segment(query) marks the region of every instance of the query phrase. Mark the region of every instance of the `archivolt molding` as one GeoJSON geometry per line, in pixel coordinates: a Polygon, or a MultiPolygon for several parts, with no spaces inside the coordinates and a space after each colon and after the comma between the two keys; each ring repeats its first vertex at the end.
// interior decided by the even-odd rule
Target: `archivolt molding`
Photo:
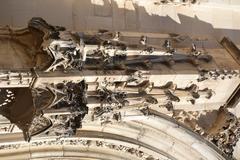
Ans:
{"type": "Polygon", "coordinates": [[[29,143],[22,142],[17,145],[5,144],[4,149],[0,151],[0,156],[6,159],[13,159],[17,155],[21,157],[28,156],[33,159],[36,158],[59,157],[73,157],[84,158],[107,159],[144,159],[148,160],[167,159],[209,159],[214,160],[225,159],[225,157],[208,142],[203,140],[196,134],[165,118],[154,115],[150,115],[147,117],[142,114],[142,120],[130,121],[121,121],[123,122],[101,125],[93,124],[83,125],[82,129],[77,131],[76,137],[72,138],[68,138],[64,137],[50,140],[48,139],[36,137],[29,143]]]}

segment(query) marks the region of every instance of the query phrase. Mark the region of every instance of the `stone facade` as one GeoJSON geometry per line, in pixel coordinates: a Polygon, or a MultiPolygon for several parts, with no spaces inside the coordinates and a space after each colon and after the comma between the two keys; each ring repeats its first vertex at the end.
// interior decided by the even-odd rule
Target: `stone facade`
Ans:
{"type": "MultiPolygon", "coordinates": [[[[109,149],[118,152],[124,152],[123,157],[118,158],[128,159],[127,154],[135,159],[191,159],[191,155],[197,159],[222,159],[233,158],[233,149],[237,142],[240,134],[239,119],[228,110],[235,107],[239,97],[239,87],[240,83],[239,64],[231,55],[240,53],[229,53],[231,46],[226,45],[222,46],[213,39],[200,40],[191,37],[174,34],[163,34],[154,38],[138,33],[132,36],[125,32],[112,32],[105,30],[86,32],[67,31],[64,27],[50,25],[44,19],[36,17],[31,19],[28,23],[28,27],[21,29],[13,29],[8,26],[0,29],[1,51],[5,51],[11,58],[7,61],[3,54],[0,63],[1,68],[0,75],[0,112],[3,116],[0,125],[1,129],[2,149],[23,148],[27,146],[24,140],[36,145],[44,143],[46,146],[57,143],[63,148],[70,143],[82,147],[83,150],[90,147],[89,154],[97,150],[98,154],[104,156],[109,149]],[[85,137],[85,140],[77,139],[71,141],[66,137],[85,137]],[[8,135],[12,135],[14,139],[9,139],[8,135]],[[11,140],[20,144],[11,144],[11,140]],[[118,142],[104,142],[108,141],[115,140],[118,142]],[[52,143],[49,139],[54,139],[52,143]]],[[[7,157],[6,149],[0,155],[7,157]]],[[[64,157],[63,150],[59,149],[62,155],[64,157]]]]}

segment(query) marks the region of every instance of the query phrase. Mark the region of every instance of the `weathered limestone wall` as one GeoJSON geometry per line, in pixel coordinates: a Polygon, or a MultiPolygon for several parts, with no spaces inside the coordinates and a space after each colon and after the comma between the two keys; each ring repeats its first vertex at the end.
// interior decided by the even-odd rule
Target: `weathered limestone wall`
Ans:
{"type": "Polygon", "coordinates": [[[50,24],[64,26],[71,30],[94,30],[102,28],[124,31],[155,32],[166,32],[195,35],[208,35],[216,37],[219,41],[223,36],[228,36],[234,40],[234,42],[240,44],[240,23],[239,19],[240,13],[240,5],[236,5],[238,4],[237,0],[233,1],[213,0],[212,3],[203,3],[199,5],[185,6],[165,6],[153,5],[153,1],[137,0],[135,4],[130,0],[49,0],[0,0],[0,25],[11,25],[17,27],[23,27],[31,17],[36,16],[42,17],[47,20],[50,24]]]}

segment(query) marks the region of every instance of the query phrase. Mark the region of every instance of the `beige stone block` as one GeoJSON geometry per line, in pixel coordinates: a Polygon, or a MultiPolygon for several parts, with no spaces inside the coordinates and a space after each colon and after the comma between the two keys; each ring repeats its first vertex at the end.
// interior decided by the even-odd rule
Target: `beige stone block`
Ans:
{"type": "Polygon", "coordinates": [[[7,15],[9,11],[12,15],[13,16],[9,17],[12,21],[12,25],[16,27],[26,27],[28,22],[32,17],[36,16],[36,0],[25,0],[27,1],[21,0],[10,0],[8,6],[9,4],[11,8],[10,9],[7,13],[7,15]]]}
{"type": "Polygon", "coordinates": [[[112,16],[112,4],[111,0],[92,0],[92,5],[94,5],[94,15],[97,16],[108,17],[112,16]]]}
{"type": "Polygon", "coordinates": [[[193,23],[196,21],[198,21],[197,17],[195,16],[195,12],[193,11],[191,7],[185,6],[179,6],[174,9],[176,9],[176,13],[178,17],[179,21],[179,24],[176,24],[176,32],[179,33],[184,34],[193,35],[193,23]]]}
{"type": "Polygon", "coordinates": [[[112,18],[110,17],[103,17],[91,16],[87,18],[87,30],[95,30],[104,29],[111,30],[112,28],[112,18]]]}
{"type": "Polygon", "coordinates": [[[124,4],[125,0],[113,0],[112,3],[112,11],[113,23],[113,27],[115,30],[119,30],[120,31],[125,29],[125,11],[124,4]]]}
{"type": "Polygon", "coordinates": [[[175,33],[177,28],[176,28],[180,23],[178,16],[176,12],[176,7],[174,6],[169,5],[168,7],[168,5],[166,6],[159,7],[160,13],[157,15],[159,15],[158,20],[159,21],[161,22],[161,25],[157,27],[159,28],[161,32],[171,33],[175,33]]]}
{"type": "Polygon", "coordinates": [[[212,27],[213,17],[212,10],[207,8],[201,7],[199,8],[195,7],[197,8],[193,8],[195,15],[195,19],[193,20],[192,27],[193,34],[201,34],[206,35],[213,34],[214,30],[213,25],[212,27]]]}
{"type": "Polygon", "coordinates": [[[138,26],[137,8],[132,1],[125,1],[125,27],[128,30],[136,30],[138,26]]]}
{"type": "Polygon", "coordinates": [[[9,0],[9,4],[11,5],[12,9],[12,11],[17,11],[15,12],[22,11],[34,11],[36,8],[36,0],[9,0]]]}
{"type": "Polygon", "coordinates": [[[72,12],[73,18],[72,16],[73,22],[73,29],[76,30],[86,30],[87,28],[87,24],[88,16],[94,16],[94,4],[93,6],[90,0],[74,0],[73,3],[72,8],[72,12]]]}
{"type": "Polygon", "coordinates": [[[12,8],[10,4],[11,4],[11,1],[9,0],[8,1],[4,0],[0,0],[0,5],[1,3],[0,8],[0,26],[11,25],[12,25],[12,11],[11,13],[12,8]]]}
{"type": "Polygon", "coordinates": [[[43,18],[49,23],[53,25],[58,25],[63,26],[69,29],[72,29],[72,8],[73,0],[60,0],[62,1],[56,0],[50,0],[52,1],[46,0],[36,0],[36,16],[42,17],[43,18]]]}
{"type": "Polygon", "coordinates": [[[62,145],[53,145],[49,146],[36,146],[36,147],[34,146],[30,147],[31,158],[35,158],[50,157],[62,157],[63,155],[63,149],[62,145]]]}
{"type": "Polygon", "coordinates": [[[29,150],[29,147],[22,147],[22,148],[15,150],[0,150],[1,157],[0,158],[0,159],[9,160],[14,160],[18,159],[19,160],[30,159],[31,157],[29,150]]]}
{"type": "Polygon", "coordinates": [[[154,6],[146,5],[144,6],[139,6],[138,9],[139,28],[141,31],[150,32],[160,32],[162,30],[161,26],[162,22],[161,21],[161,17],[159,17],[159,13],[161,12],[159,6],[154,6]]]}
{"type": "Polygon", "coordinates": [[[36,17],[36,13],[31,11],[13,11],[16,13],[12,13],[15,15],[12,18],[12,25],[16,27],[27,27],[28,22],[32,17],[36,17]]]}

